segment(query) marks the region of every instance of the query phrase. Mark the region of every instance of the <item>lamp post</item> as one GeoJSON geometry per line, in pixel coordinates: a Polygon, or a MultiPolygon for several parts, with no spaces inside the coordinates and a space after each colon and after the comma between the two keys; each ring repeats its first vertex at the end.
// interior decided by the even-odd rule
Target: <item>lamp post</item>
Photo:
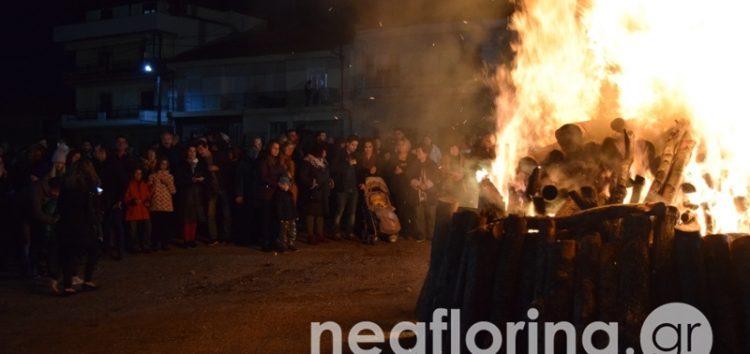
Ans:
{"type": "Polygon", "coordinates": [[[161,113],[162,109],[161,78],[161,68],[157,67],[153,63],[146,62],[143,66],[144,73],[150,74],[155,72],[156,88],[156,100],[157,98],[156,107],[156,115],[157,127],[160,128],[162,127],[161,113]]]}

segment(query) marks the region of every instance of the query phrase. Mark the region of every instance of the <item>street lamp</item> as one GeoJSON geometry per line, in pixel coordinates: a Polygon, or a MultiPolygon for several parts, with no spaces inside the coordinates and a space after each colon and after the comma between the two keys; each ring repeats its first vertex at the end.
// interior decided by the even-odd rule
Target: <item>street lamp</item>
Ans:
{"type": "Polygon", "coordinates": [[[147,62],[143,64],[143,71],[148,74],[152,73],[156,70],[156,82],[157,112],[156,111],[157,117],[157,127],[161,128],[162,124],[161,117],[162,104],[161,83],[161,70],[157,70],[160,68],[154,68],[151,63],[147,62]]]}

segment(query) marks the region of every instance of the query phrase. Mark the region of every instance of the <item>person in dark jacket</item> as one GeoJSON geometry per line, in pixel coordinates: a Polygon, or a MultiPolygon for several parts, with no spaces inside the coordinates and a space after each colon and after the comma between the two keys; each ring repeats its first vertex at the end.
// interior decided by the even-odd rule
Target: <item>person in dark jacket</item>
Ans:
{"type": "Polygon", "coordinates": [[[121,259],[125,251],[125,239],[124,220],[119,218],[124,218],[123,210],[121,208],[115,193],[115,189],[114,185],[117,183],[113,172],[109,167],[108,150],[104,147],[98,144],[94,149],[94,159],[93,163],[97,174],[100,180],[100,187],[101,191],[99,199],[100,214],[102,215],[101,227],[104,245],[104,250],[117,260],[121,259]]]}
{"type": "Polygon", "coordinates": [[[291,179],[287,176],[282,176],[279,181],[279,188],[274,197],[274,203],[276,210],[276,214],[280,222],[279,229],[279,234],[277,248],[281,250],[297,251],[295,243],[297,232],[296,225],[297,213],[295,204],[291,189],[291,179]]]}
{"type": "Polygon", "coordinates": [[[315,144],[310,146],[308,154],[300,165],[298,174],[299,196],[298,200],[302,214],[305,219],[305,225],[308,243],[313,245],[319,242],[323,243],[327,242],[324,231],[325,226],[324,219],[327,215],[329,208],[328,202],[333,181],[330,177],[330,173],[326,159],[326,154],[325,145],[321,144],[315,144]]]}
{"type": "Polygon", "coordinates": [[[337,154],[332,167],[332,172],[334,177],[336,198],[336,207],[334,217],[335,238],[339,239],[343,236],[350,239],[354,239],[353,230],[356,220],[356,212],[359,193],[357,175],[358,163],[355,154],[358,148],[359,140],[357,136],[352,135],[347,140],[344,149],[337,154]],[[342,228],[342,220],[345,216],[345,224],[342,228]]]}
{"type": "MultiPolygon", "coordinates": [[[[130,180],[130,175],[132,171],[136,166],[136,161],[129,153],[129,144],[127,138],[119,135],[116,139],[114,152],[108,156],[108,162],[107,166],[109,177],[107,188],[111,190],[111,194],[113,205],[111,222],[116,234],[123,230],[123,235],[125,222],[124,218],[125,210],[123,199],[130,180]]],[[[134,245],[129,245],[125,244],[126,248],[134,249],[134,245]]]]}
{"type": "Polygon", "coordinates": [[[275,227],[277,223],[273,220],[278,220],[274,214],[273,198],[278,188],[279,179],[285,174],[285,170],[280,160],[280,146],[278,142],[273,142],[268,145],[268,149],[265,155],[258,163],[259,176],[256,194],[259,218],[262,250],[267,251],[271,251],[274,247],[275,236],[276,232],[275,227]]]}
{"type": "Polygon", "coordinates": [[[414,212],[409,202],[409,196],[411,193],[411,189],[409,181],[408,172],[414,163],[413,157],[410,152],[411,148],[410,144],[407,139],[402,139],[397,142],[396,152],[384,169],[384,175],[391,192],[392,201],[401,224],[404,229],[404,238],[413,232],[412,227],[414,216],[414,212]]]}
{"type": "Polygon", "coordinates": [[[161,141],[159,146],[157,150],[158,155],[162,158],[166,158],[169,162],[170,166],[176,166],[182,161],[185,154],[185,149],[181,149],[175,142],[175,137],[173,133],[168,131],[164,131],[161,135],[160,139],[161,141]]]}
{"type": "Polygon", "coordinates": [[[197,247],[196,240],[197,226],[199,222],[205,221],[204,209],[203,207],[206,191],[206,182],[208,170],[204,162],[199,159],[197,155],[197,150],[195,146],[190,146],[187,150],[185,160],[181,161],[176,170],[175,175],[175,181],[177,192],[178,208],[182,223],[182,234],[185,247],[197,247]]]}
{"type": "Polygon", "coordinates": [[[238,243],[246,245],[251,245],[257,243],[257,237],[258,233],[256,220],[257,216],[256,207],[254,204],[257,181],[257,165],[255,160],[243,152],[238,154],[238,158],[234,182],[234,201],[237,206],[237,212],[240,217],[236,218],[238,220],[239,228],[238,243]]]}
{"type": "Polygon", "coordinates": [[[96,290],[97,286],[93,281],[93,275],[97,263],[98,247],[98,234],[97,230],[98,214],[96,204],[98,180],[93,164],[88,160],[81,160],[71,167],[71,171],[63,183],[58,201],[58,207],[60,218],[57,226],[57,230],[63,275],[63,294],[68,295],[76,294],[76,290],[72,286],[72,280],[77,272],[76,262],[78,257],[83,256],[85,260],[85,269],[82,288],[86,290],[96,290]]]}
{"type": "Polygon", "coordinates": [[[440,189],[441,174],[437,165],[434,161],[429,158],[431,147],[423,144],[417,147],[416,151],[416,160],[407,173],[412,191],[409,198],[409,203],[415,214],[415,221],[417,234],[415,238],[419,241],[427,239],[431,240],[434,233],[435,217],[440,189]]]}

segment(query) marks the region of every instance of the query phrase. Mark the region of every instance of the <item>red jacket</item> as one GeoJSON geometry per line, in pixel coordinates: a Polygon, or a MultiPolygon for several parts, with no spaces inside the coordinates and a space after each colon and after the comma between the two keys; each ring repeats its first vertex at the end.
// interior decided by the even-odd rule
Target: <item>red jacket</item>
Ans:
{"type": "Polygon", "coordinates": [[[128,185],[124,198],[126,210],[125,219],[126,221],[149,220],[149,212],[147,203],[150,203],[151,195],[150,189],[147,183],[143,181],[138,182],[133,180],[131,180],[128,185]]]}

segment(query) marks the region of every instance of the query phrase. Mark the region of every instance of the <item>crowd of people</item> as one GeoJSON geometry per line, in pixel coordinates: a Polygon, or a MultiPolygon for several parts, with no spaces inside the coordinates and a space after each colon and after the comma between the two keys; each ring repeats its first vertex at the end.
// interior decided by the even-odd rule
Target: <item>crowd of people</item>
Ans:
{"type": "Polygon", "coordinates": [[[130,145],[127,137],[119,136],[112,142],[83,142],[72,148],[62,139],[53,145],[44,139],[21,150],[12,150],[6,143],[0,146],[0,215],[3,227],[0,269],[8,270],[15,264],[26,277],[50,279],[52,291],[63,296],[98,288],[93,278],[98,259],[103,255],[118,260],[131,254],[165,251],[176,245],[186,248],[198,247],[198,240],[210,246],[229,243],[277,252],[297,252],[298,234],[310,245],[342,240],[362,240],[363,183],[368,176],[382,177],[390,188],[390,197],[402,226],[399,239],[430,240],[434,234],[435,212],[439,198],[451,198],[465,205],[476,204],[474,171],[478,162],[489,157],[494,149],[482,138],[473,146],[459,139],[444,145],[435,144],[430,136],[422,136],[413,143],[399,128],[387,137],[362,138],[354,135],[334,140],[323,131],[315,132],[290,130],[277,139],[265,143],[260,137],[252,138],[247,146],[232,146],[227,135],[217,132],[183,142],[171,132],[164,132],[154,144],[140,151],[130,145]]]}

